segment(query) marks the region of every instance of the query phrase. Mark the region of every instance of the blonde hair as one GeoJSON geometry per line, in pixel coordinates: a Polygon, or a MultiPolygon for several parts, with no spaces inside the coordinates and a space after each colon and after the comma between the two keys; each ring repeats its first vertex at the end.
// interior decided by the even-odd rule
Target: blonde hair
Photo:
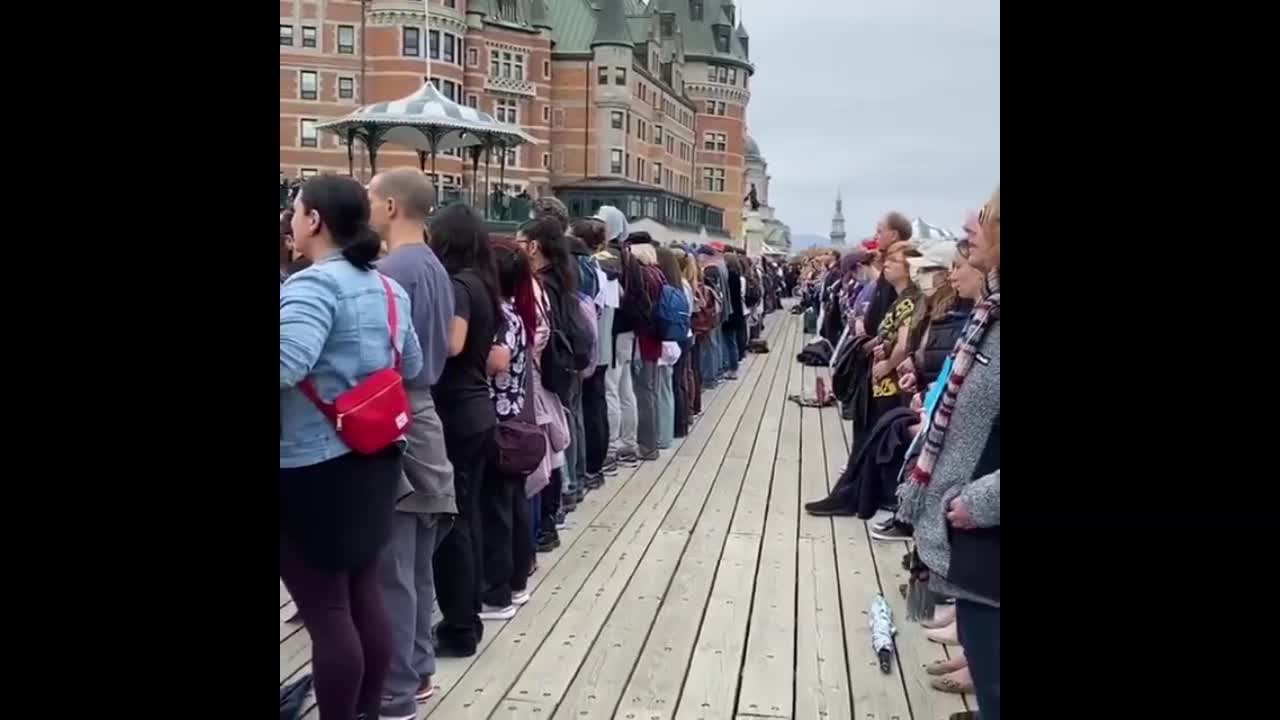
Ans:
{"type": "Polygon", "coordinates": [[[648,243],[635,243],[630,246],[630,252],[642,265],[651,266],[656,266],[658,262],[656,250],[652,244],[648,243]]]}
{"type": "Polygon", "coordinates": [[[985,237],[997,248],[1000,244],[1000,190],[998,185],[991,198],[983,210],[983,216],[982,229],[985,237]]]}
{"type": "Polygon", "coordinates": [[[681,249],[677,248],[672,250],[676,256],[679,264],[682,276],[686,282],[688,282],[691,288],[697,288],[700,282],[700,272],[698,264],[694,258],[688,253],[681,249]]]}

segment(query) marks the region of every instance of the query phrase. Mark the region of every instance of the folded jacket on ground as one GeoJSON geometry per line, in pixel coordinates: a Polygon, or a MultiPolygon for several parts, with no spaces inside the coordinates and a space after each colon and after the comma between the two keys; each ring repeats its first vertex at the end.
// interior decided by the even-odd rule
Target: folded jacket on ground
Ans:
{"type": "Polygon", "coordinates": [[[831,343],[823,337],[818,339],[806,345],[797,356],[797,360],[803,364],[808,366],[821,367],[828,367],[829,365],[833,350],[831,343]]]}

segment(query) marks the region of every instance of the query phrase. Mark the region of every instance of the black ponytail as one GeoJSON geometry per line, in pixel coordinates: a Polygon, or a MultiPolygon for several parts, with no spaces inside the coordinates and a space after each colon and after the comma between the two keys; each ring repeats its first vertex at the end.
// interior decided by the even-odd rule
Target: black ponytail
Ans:
{"type": "Polygon", "coordinates": [[[371,270],[381,248],[381,239],[369,225],[370,209],[366,188],[352,178],[333,175],[313,177],[306,181],[300,192],[302,205],[308,212],[316,211],[323,227],[327,228],[336,246],[341,249],[344,258],[354,266],[362,270],[371,270]]]}

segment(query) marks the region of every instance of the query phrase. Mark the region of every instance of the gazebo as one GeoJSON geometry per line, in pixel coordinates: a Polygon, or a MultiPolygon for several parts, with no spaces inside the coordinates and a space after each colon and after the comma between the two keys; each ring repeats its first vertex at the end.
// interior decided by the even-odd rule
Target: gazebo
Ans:
{"type": "MultiPolygon", "coordinates": [[[[476,206],[475,190],[481,153],[485,154],[486,186],[489,185],[490,156],[492,150],[500,150],[500,184],[505,181],[506,150],[526,143],[536,144],[536,140],[515,126],[499,123],[492,116],[477,109],[460,105],[441,94],[429,81],[413,94],[397,100],[366,105],[341,118],[318,124],[316,128],[336,134],[347,145],[349,173],[354,176],[353,142],[358,139],[367,150],[371,172],[377,174],[377,149],[387,143],[413,148],[418,154],[420,170],[426,171],[427,156],[431,157],[431,172],[435,176],[437,152],[463,148],[472,160],[471,205],[476,206]]],[[[485,197],[485,215],[489,216],[487,191],[485,197]]]]}

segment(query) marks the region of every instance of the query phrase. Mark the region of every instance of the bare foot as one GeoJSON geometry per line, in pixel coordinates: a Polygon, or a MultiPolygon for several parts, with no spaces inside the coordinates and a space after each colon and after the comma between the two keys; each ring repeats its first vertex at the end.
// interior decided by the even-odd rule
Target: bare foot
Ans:
{"type": "Polygon", "coordinates": [[[945,693],[962,694],[973,692],[974,688],[973,682],[968,668],[964,667],[946,675],[933,678],[930,683],[933,688],[945,693]]]}
{"type": "Polygon", "coordinates": [[[926,637],[932,642],[947,645],[959,645],[957,625],[953,622],[945,627],[926,631],[926,637]]]}
{"type": "Polygon", "coordinates": [[[936,662],[926,666],[926,671],[929,675],[940,676],[948,674],[967,667],[967,659],[963,654],[959,654],[947,660],[936,662]]]}
{"type": "Polygon", "coordinates": [[[927,629],[938,629],[954,623],[956,615],[954,606],[938,606],[935,610],[933,618],[919,622],[921,626],[927,629]]]}

